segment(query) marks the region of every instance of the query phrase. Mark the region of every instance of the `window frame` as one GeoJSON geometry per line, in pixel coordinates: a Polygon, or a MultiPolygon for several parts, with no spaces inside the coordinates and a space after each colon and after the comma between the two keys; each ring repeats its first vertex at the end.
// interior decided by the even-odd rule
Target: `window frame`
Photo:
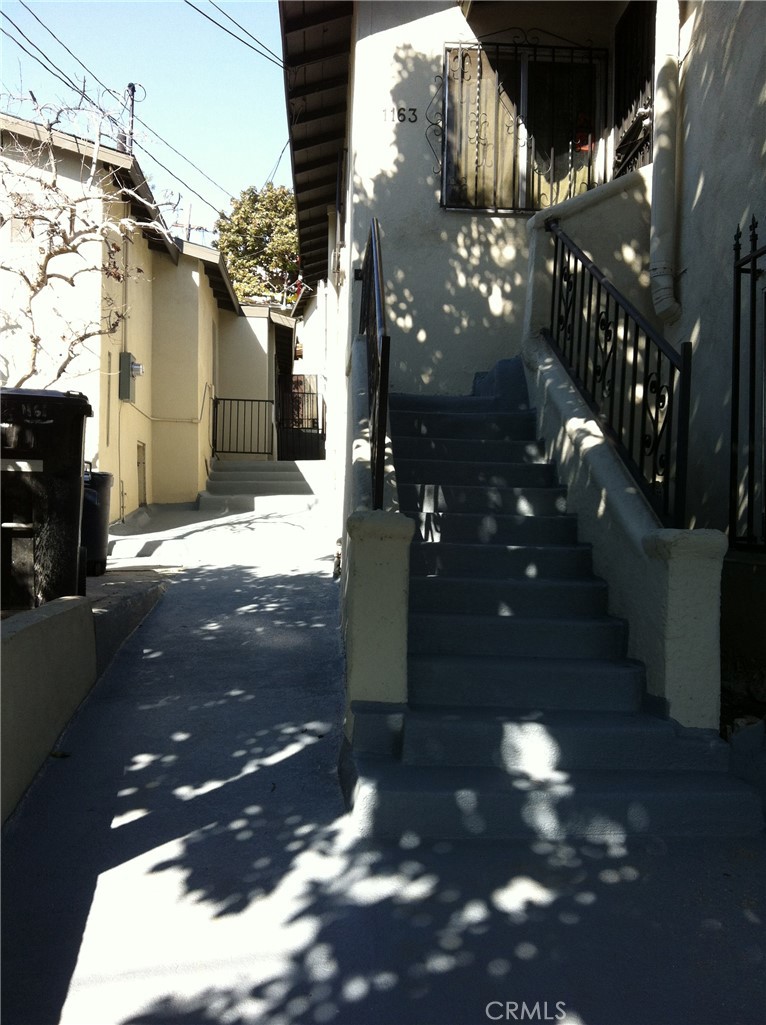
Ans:
{"type": "MultiPolygon", "coordinates": [[[[536,42],[486,43],[479,42],[445,43],[443,58],[441,175],[440,205],[444,210],[484,212],[495,214],[529,216],[562,200],[558,197],[551,203],[539,203],[540,187],[529,186],[529,170],[523,172],[519,151],[533,135],[528,130],[530,91],[529,66],[533,64],[555,66],[590,66],[592,106],[589,112],[593,124],[592,156],[588,164],[587,190],[608,180],[608,119],[609,51],[603,47],[541,44],[536,42]],[[453,119],[452,82],[465,73],[465,55],[494,53],[495,63],[487,55],[486,62],[494,77],[494,141],[491,145],[496,146],[499,132],[498,111],[503,93],[510,96],[499,69],[501,54],[505,60],[513,56],[519,68],[518,99],[511,101],[515,120],[512,162],[512,205],[505,205],[494,176],[493,199],[502,201],[497,203],[478,203],[481,190],[476,186],[473,203],[468,196],[465,203],[455,202],[455,189],[462,187],[460,178],[454,183],[449,180],[450,173],[460,166],[457,154],[469,136],[471,115],[461,123],[453,119]],[[515,128],[524,139],[520,144],[515,128]],[[522,189],[521,178],[528,180],[522,189]],[[456,125],[460,132],[456,138],[456,125]],[[519,177],[516,181],[517,165],[519,177]]],[[[484,58],[480,55],[476,65],[478,83],[484,58]]],[[[569,156],[570,188],[573,164],[570,147],[569,156]]],[[[480,166],[477,160],[474,164],[474,172],[480,166]]],[[[538,183],[543,172],[537,171],[538,183]]],[[[506,121],[506,131],[512,126],[506,121]]],[[[477,106],[479,114],[486,113],[477,106]]]]}

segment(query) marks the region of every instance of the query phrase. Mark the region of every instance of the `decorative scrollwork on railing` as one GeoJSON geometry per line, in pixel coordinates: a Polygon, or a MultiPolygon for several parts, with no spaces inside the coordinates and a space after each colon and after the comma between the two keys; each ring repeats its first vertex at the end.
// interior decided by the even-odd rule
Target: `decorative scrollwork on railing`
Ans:
{"type": "Polygon", "coordinates": [[[670,391],[667,383],[663,383],[659,373],[653,372],[647,376],[647,385],[644,398],[644,405],[648,418],[648,428],[644,433],[642,439],[643,452],[648,457],[654,457],[655,475],[664,476],[666,469],[666,460],[664,452],[660,451],[660,447],[664,434],[670,403],[670,391]]]}
{"type": "Polygon", "coordinates": [[[559,330],[563,332],[565,342],[570,350],[574,334],[574,317],[573,312],[575,293],[575,275],[568,262],[561,273],[561,308],[558,321],[559,330]]]}
{"type": "Polygon", "coordinates": [[[595,342],[596,348],[594,356],[594,378],[601,386],[601,394],[604,399],[609,398],[613,386],[607,372],[614,353],[615,330],[614,320],[608,317],[608,309],[604,308],[599,311],[597,319],[597,330],[595,342]]]}
{"type": "Polygon", "coordinates": [[[607,436],[624,459],[627,468],[665,525],[687,526],[685,510],[690,414],[691,342],[683,341],[678,352],[607,278],[579,246],[563,232],[555,218],[545,224],[556,239],[550,330],[543,332],[557,352],[607,436]],[[577,327],[575,343],[570,342],[569,323],[577,327]],[[570,295],[573,300],[573,316],[569,318],[570,295]]]}
{"type": "Polygon", "coordinates": [[[433,167],[433,174],[441,174],[442,164],[442,143],[444,136],[444,77],[436,74],[434,93],[425,112],[425,117],[427,124],[425,135],[434,156],[436,162],[433,167]]]}

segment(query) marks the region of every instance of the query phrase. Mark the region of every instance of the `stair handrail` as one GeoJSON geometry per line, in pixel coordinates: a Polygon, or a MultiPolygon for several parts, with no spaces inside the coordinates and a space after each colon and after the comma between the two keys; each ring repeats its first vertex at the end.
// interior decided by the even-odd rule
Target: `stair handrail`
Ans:
{"type": "Polygon", "coordinates": [[[729,531],[729,543],[732,548],[766,552],[766,421],[766,353],[762,334],[758,337],[758,306],[763,276],[766,272],[766,242],[759,245],[758,222],[753,214],[749,227],[750,248],[742,252],[742,228],[738,225],[734,238],[730,446],[729,531]]]}
{"type": "Polygon", "coordinates": [[[366,337],[367,349],[369,416],[373,509],[383,509],[383,504],[388,396],[390,338],[386,331],[386,320],[380,227],[377,217],[371,221],[361,272],[357,272],[357,279],[362,281],[362,288],[359,333],[366,337]]]}
{"type": "Polygon", "coordinates": [[[561,228],[555,217],[546,221],[546,230],[554,236],[555,247],[550,324],[543,332],[625,465],[664,525],[686,527],[686,492],[688,460],[692,345],[686,340],[678,352],[561,228]]]}

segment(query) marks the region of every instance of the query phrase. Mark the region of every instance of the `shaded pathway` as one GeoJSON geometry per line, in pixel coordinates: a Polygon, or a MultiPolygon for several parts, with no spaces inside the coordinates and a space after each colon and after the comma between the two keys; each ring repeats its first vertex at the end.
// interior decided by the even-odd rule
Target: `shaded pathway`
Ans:
{"type": "Polygon", "coordinates": [[[186,567],[170,574],[166,597],[122,651],[60,742],[64,758],[51,759],[5,834],[3,1025],[411,1025],[480,1025],[489,1021],[562,1021],[579,1025],[760,1025],[766,1003],[766,850],[763,839],[669,843],[655,837],[621,843],[422,843],[414,832],[395,844],[377,847],[349,836],[336,775],[343,699],[336,586],[326,531],[307,513],[282,518],[235,517],[147,538],[146,552],[183,551],[186,567]]]}

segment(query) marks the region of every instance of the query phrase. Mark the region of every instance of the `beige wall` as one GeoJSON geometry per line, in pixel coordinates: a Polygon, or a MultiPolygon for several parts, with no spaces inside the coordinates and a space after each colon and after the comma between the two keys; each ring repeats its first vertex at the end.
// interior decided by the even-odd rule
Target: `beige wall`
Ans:
{"type": "Polygon", "coordinates": [[[273,398],[273,353],[273,344],[270,340],[270,326],[267,308],[247,307],[243,311],[246,316],[240,317],[226,311],[221,311],[219,317],[219,346],[217,395],[224,398],[247,398],[264,399],[273,398]]]}
{"type": "MultiPolygon", "coordinates": [[[[78,390],[87,395],[95,411],[98,406],[99,338],[90,338],[78,346],[78,355],[68,366],[65,379],[57,380],[59,369],[67,355],[67,340],[79,332],[92,332],[100,327],[101,312],[103,247],[101,241],[90,241],[81,246],[80,255],[72,254],[55,258],[48,266],[49,275],[69,276],[80,270],[75,287],[54,276],[32,301],[33,323],[23,314],[30,293],[17,274],[1,270],[2,312],[0,316],[0,383],[12,388],[31,367],[33,351],[30,335],[35,334],[40,338],[37,372],[23,383],[24,388],[35,389],[78,390]]],[[[82,166],[79,157],[61,153],[56,160],[56,190],[48,201],[71,199],[80,215],[76,228],[89,219],[100,224],[105,215],[97,188],[88,190],[81,180],[82,166]]],[[[11,216],[13,207],[7,192],[0,196],[1,227],[0,238],[4,262],[21,269],[34,281],[40,269],[40,238],[29,238],[25,226],[11,216]]],[[[3,161],[9,169],[5,186],[25,192],[39,212],[44,213],[47,208],[43,183],[50,186],[52,178],[47,166],[34,171],[30,149],[7,146],[3,149],[3,161]]]]}
{"type": "Polygon", "coordinates": [[[210,455],[210,402],[213,376],[212,323],[218,312],[207,280],[199,260],[181,256],[176,267],[170,260],[156,261],[153,294],[153,325],[154,343],[151,381],[153,413],[153,448],[152,481],[154,502],[192,502],[205,484],[205,457],[210,455]]]}
{"type": "Polygon", "coordinates": [[[96,679],[96,652],[93,614],[89,600],[81,597],[62,597],[34,610],[17,614],[3,623],[2,640],[3,684],[2,693],[2,819],[10,814],[55,744],[56,739],[96,679]]]}
{"type": "Polygon", "coordinates": [[[152,427],[153,331],[152,327],[153,283],[156,265],[164,261],[171,262],[169,257],[149,249],[148,243],[138,232],[124,242],[121,262],[124,276],[123,282],[106,282],[105,292],[125,310],[126,318],[116,334],[103,337],[101,364],[101,410],[98,437],[93,439],[92,456],[88,456],[89,447],[86,443],[86,458],[93,458],[94,469],[112,474],[115,479],[111,494],[110,519],[115,520],[136,509],[139,503],[138,459],[137,454],[139,442],[145,445],[147,502],[153,501],[151,481],[152,451],[152,427]],[[145,369],[144,376],[135,378],[135,403],[119,400],[119,369],[121,352],[129,352],[145,369]]]}

